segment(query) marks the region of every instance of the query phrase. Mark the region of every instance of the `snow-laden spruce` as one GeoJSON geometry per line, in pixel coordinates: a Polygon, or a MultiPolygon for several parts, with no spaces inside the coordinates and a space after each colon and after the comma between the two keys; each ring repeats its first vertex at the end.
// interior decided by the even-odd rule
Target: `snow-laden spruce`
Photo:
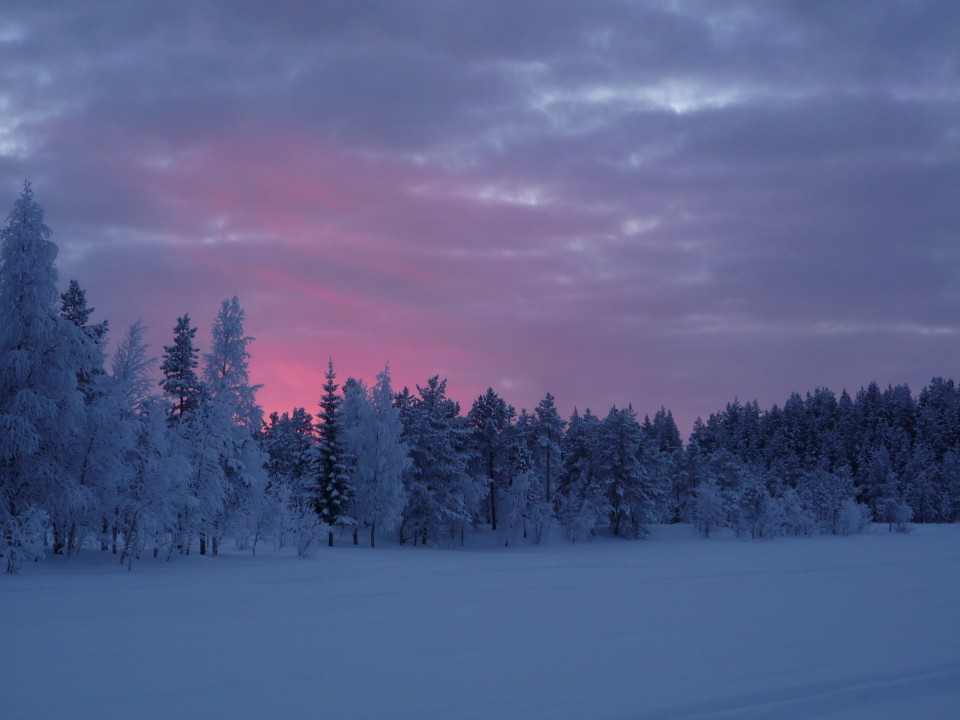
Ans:
{"type": "Polygon", "coordinates": [[[0,453],[0,550],[9,571],[38,555],[44,544],[47,522],[54,531],[54,552],[76,552],[83,525],[97,501],[96,479],[88,472],[90,465],[75,461],[92,459],[84,444],[97,429],[91,426],[79,379],[88,378],[103,358],[96,343],[75,324],[58,313],[57,273],[54,264],[57,250],[30,185],[26,183],[0,235],[0,453]]]}
{"type": "Polygon", "coordinates": [[[348,459],[347,476],[351,491],[348,511],[355,528],[369,528],[371,547],[375,547],[376,533],[393,533],[400,525],[407,496],[402,482],[403,474],[411,464],[406,444],[403,440],[403,429],[399,409],[394,406],[389,368],[385,367],[377,376],[377,383],[368,390],[361,381],[347,382],[342,412],[343,445],[348,459]]]}

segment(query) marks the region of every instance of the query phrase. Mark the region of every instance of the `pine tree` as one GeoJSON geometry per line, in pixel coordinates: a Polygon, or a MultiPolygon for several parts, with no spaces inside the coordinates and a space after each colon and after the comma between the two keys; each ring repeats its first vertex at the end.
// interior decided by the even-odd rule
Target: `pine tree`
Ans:
{"type": "Polygon", "coordinates": [[[328,545],[332,547],[334,534],[333,527],[340,522],[346,490],[346,470],[343,462],[339,423],[339,410],[343,399],[337,394],[338,387],[332,359],[329,359],[323,387],[323,394],[319,403],[320,411],[317,417],[318,424],[317,433],[319,441],[317,471],[319,493],[315,501],[317,513],[321,521],[328,526],[328,545]]]}
{"type": "Polygon", "coordinates": [[[656,492],[652,480],[639,459],[642,437],[642,431],[632,407],[621,409],[613,407],[601,425],[602,448],[601,453],[601,475],[606,488],[610,512],[610,526],[614,535],[620,535],[627,525],[635,538],[647,535],[647,525],[652,521],[656,492]]]}
{"type": "Polygon", "coordinates": [[[561,447],[565,423],[557,411],[553,394],[547,393],[537,406],[533,426],[536,439],[534,460],[539,469],[543,484],[545,502],[551,506],[553,501],[553,490],[558,481],[562,468],[562,456],[561,447]]]}
{"type": "Polygon", "coordinates": [[[167,411],[171,424],[181,419],[198,408],[202,392],[202,386],[196,374],[198,363],[198,352],[192,344],[197,328],[191,328],[189,314],[178,317],[174,332],[174,345],[164,346],[164,354],[161,368],[164,378],[160,383],[165,393],[174,401],[167,411]]]}
{"type": "Polygon", "coordinates": [[[89,324],[89,319],[95,309],[87,306],[85,291],[81,289],[76,280],[71,280],[67,291],[60,295],[60,315],[81,330],[92,346],[89,351],[94,361],[91,367],[82,369],[78,373],[78,381],[88,403],[95,393],[94,380],[104,375],[103,362],[109,324],[106,320],[93,325],[89,324]]]}
{"type": "Polygon", "coordinates": [[[488,486],[488,505],[492,530],[497,531],[497,497],[500,490],[507,484],[507,435],[516,411],[489,387],[485,394],[480,396],[475,400],[467,417],[468,426],[472,429],[472,446],[475,452],[473,473],[475,477],[484,479],[488,486]]]}
{"type": "Polygon", "coordinates": [[[560,484],[557,515],[565,533],[573,543],[593,536],[600,518],[606,515],[609,508],[601,476],[601,456],[600,421],[588,408],[581,416],[575,408],[565,432],[562,448],[564,463],[560,484]]]}

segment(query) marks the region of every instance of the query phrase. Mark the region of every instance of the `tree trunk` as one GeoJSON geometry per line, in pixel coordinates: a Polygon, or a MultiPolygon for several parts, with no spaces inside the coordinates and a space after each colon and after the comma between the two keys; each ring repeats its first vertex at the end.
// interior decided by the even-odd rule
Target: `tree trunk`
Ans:
{"type": "Polygon", "coordinates": [[[53,541],[52,550],[53,554],[58,555],[63,554],[64,543],[62,537],[62,529],[60,523],[53,523],[53,541]]]}
{"type": "Polygon", "coordinates": [[[78,548],[76,547],[77,533],[77,527],[75,522],[73,522],[68,535],[67,544],[67,557],[72,556],[78,548]]]}
{"type": "Polygon", "coordinates": [[[373,548],[375,547],[375,523],[371,523],[370,534],[370,547],[373,548]]]}
{"type": "Polygon", "coordinates": [[[355,525],[353,531],[353,545],[358,545],[358,529],[355,525]]]}
{"type": "Polygon", "coordinates": [[[496,486],[495,482],[491,479],[489,486],[491,510],[491,524],[493,532],[497,530],[497,509],[496,486]]]}
{"type": "Polygon", "coordinates": [[[199,549],[200,555],[206,555],[206,535],[201,533],[199,540],[199,549]]]}
{"type": "Polygon", "coordinates": [[[212,556],[217,558],[219,546],[218,538],[215,534],[211,539],[212,551],[212,556]]]}
{"type": "Polygon", "coordinates": [[[546,461],[545,494],[545,499],[547,504],[551,504],[551,480],[552,450],[548,445],[546,461]]]}
{"type": "Polygon", "coordinates": [[[333,547],[334,535],[333,531],[332,529],[328,531],[328,547],[333,547]]]}

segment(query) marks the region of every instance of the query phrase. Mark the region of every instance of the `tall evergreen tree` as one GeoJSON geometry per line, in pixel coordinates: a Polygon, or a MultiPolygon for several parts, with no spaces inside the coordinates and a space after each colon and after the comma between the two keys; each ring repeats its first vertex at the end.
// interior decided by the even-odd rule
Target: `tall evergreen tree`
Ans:
{"type": "Polygon", "coordinates": [[[86,425],[83,397],[77,386],[77,373],[96,362],[90,346],[75,325],[58,315],[55,261],[57,250],[30,185],[26,183],[0,234],[0,428],[0,552],[11,572],[25,559],[41,552],[48,519],[54,528],[54,551],[69,553],[79,547],[81,517],[96,499],[80,484],[71,463],[80,443],[79,429],[86,425]]]}
{"type": "Polygon", "coordinates": [[[601,444],[599,420],[588,408],[582,415],[575,409],[568,423],[562,447],[564,463],[560,484],[557,515],[568,538],[574,542],[592,537],[600,518],[606,515],[609,507],[601,474],[601,444]]]}
{"type": "Polygon", "coordinates": [[[489,519],[492,530],[497,531],[497,497],[500,490],[507,484],[508,474],[508,433],[516,411],[504,401],[491,387],[475,400],[467,417],[468,426],[472,429],[472,445],[474,449],[474,477],[483,477],[488,486],[488,499],[489,519]]]}
{"type": "Polygon", "coordinates": [[[230,300],[224,300],[211,328],[211,351],[204,358],[204,381],[210,389],[211,395],[216,398],[222,398],[229,406],[234,422],[242,427],[252,436],[260,432],[262,421],[262,411],[254,398],[262,385],[251,385],[249,378],[249,354],[248,345],[255,339],[244,334],[245,314],[236,295],[230,300]]]}
{"type": "Polygon", "coordinates": [[[465,527],[472,519],[483,490],[467,471],[468,450],[467,445],[469,430],[460,414],[459,404],[446,396],[446,381],[434,376],[423,386],[417,386],[418,395],[399,407],[404,425],[404,440],[408,445],[412,462],[403,479],[408,498],[400,530],[402,543],[408,539],[426,544],[429,537],[437,541],[447,531],[452,539],[459,530],[461,545],[464,541],[465,527]]]}
{"type": "Polygon", "coordinates": [[[211,520],[214,530],[212,549],[217,554],[219,542],[232,524],[242,524],[247,521],[265,489],[267,480],[264,468],[265,459],[256,440],[262,424],[262,411],[256,402],[255,395],[260,386],[250,386],[248,366],[250,355],[247,348],[253,338],[246,336],[244,330],[244,313],[236,296],[224,301],[211,327],[211,351],[204,356],[203,378],[210,406],[207,416],[213,420],[213,425],[206,430],[216,439],[226,490],[221,512],[211,520]]]}
{"type": "Polygon", "coordinates": [[[560,416],[555,404],[554,396],[548,392],[539,403],[535,411],[533,429],[536,439],[535,444],[534,461],[539,469],[543,484],[543,493],[545,501],[549,506],[553,501],[553,494],[562,470],[562,453],[561,444],[566,423],[560,416]]]}
{"type": "Polygon", "coordinates": [[[167,411],[171,423],[181,419],[189,413],[197,409],[201,400],[202,386],[196,372],[198,364],[198,350],[192,345],[197,328],[191,328],[189,314],[178,317],[174,332],[174,345],[165,346],[161,368],[164,378],[160,383],[165,394],[171,397],[172,404],[167,411]]]}
{"type": "Polygon", "coordinates": [[[347,489],[346,469],[343,460],[343,449],[340,435],[339,414],[342,398],[337,392],[339,385],[334,382],[336,378],[332,359],[329,359],[323,387],[323,393],[319,405],[320,411],[317,417],[318,424],[317,433],[319,441],[317,471],[319,492],[315,502],[318,515],[322,522],[328,526],[328,545],[333,546],[333,527],[340,522],[344,510],[343,505],[347,489]]]}
{"type": "Polygon", "coordinates": [[[614,535],[620,535],[627,527],[635,538],[647,535],[647,525],[652,521],[655,499],[655,487],[639,458],[642,441],[642,431],[632,407],[618,409],[614,406],[601,424],[601,471],[610,509],[610,526],[614,535]]]}

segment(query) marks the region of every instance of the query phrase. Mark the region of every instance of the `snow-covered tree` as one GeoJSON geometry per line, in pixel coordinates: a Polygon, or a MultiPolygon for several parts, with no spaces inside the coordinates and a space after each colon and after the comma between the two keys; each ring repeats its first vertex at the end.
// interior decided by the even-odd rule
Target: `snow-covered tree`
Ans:
{"type": "Polygon", "coordinates": [[[418,396],[410,398],[408,392],[400,395],[408,397],[408,403],[400,408],[404,429],[404,440],[408,445],[412,463],[404,477],[407,499],[400,531],[401,542],[411,539],[426,545],[429,537],[437,541],[446,532],[452,538],[459,532],[461,545],[464,541],[465,526],[470,523],[484,489],[467,471],[467,435],[469,431],[459,413],[459,405],[446,396],[446,381],[434,376],[423,386],[417,386],[418,396]]]}
{"type": "Polygon", "coordinates": [[[534,413],[533,430],[536,438],[535,443],[534,461],[543,484],[543,491],[545,502],[552,505],[553,493],[562,471],[562,445],[565,422],[560,416],[555,404],[554,396],[548,392],[539,403],[534,413]]]}
{"type": "Polygon", "coordinates": [[[164,378],[160,383],[165,394],[171,398],[172,404],[168,411],[171,422],[178,420],[198,407],[203,391],[202,385],[196,373],[198,362],[198,350],[194,349],[193,341],[197,329],[190,327],[189,314],[178,317],[174,332],[174,345],[165,346],[161,368],[164,378]]]}
{"type": "Polygon", "coordinates": [[[79,547],[84,535],[99,526],[101,550],[107,550],[111,542],[115,553],[117,547],[116,498],[123,474],[122,458],[131,439],[127,425],[122,422],[124,399],[116,394],[112,381],[106,377],[104,367],[108,322],[89,324],[94,309],[87,305],[85,292],[75,280],[71,280],[67,291],[60,295],[60,315],[81,332],[76,339],[85,347],[84,356],[90,360],[77,370],[77,383],[85,398],[84,424],[76,429],[78,433],[78,450],[71,456],[72,466],[68,472],[76,476],[80,487],[93,494],[95,501],[86,505],[85,517],[78,518],[81,535],[72,532],[68,538],[68,552],[79,547]]]}
{"type": "Polygon", "coordinates": [[[194,476],[187,459],[177,452],[174,433],[167,425],[165,403],[157,398],[145,397],[138,402],[135,414],[128,421],[133,423],[133,441],[124,459],[125,481],[118,489],[116,526],[123,541],[120,562],[130,568],[134,560],[149,549],[155,559],[164,550],[169,558],[176,541],[174,534],[179,526],[177,514],[187,508],[195,508],[195,499],[190,491],[190,484],[194,476]]]}
{"type": "Polygon", "coordinates": [[[224,300],[211,328],[211,351],[204,356],[203,378],[213,397],[223,400],[231,409],[234,423],[243,428],[252,436],[259,432],[262,424],[262,411],[256,401],[256,394],[263,385],[251,385],[249,378],[249,354],[248,345],[255,339],[244,334],[245,314],[236,295],[229,300],[224,300]]]}
{"type": "Polygon", "coordinates": [[[726,520],[727,510],[727,504],[721,491],[714,480],[710,479],[701,484],[697,489],[694,516],[696,524],[701,533],[704,537],[709,538],[711,533],[723,525],[726,520]]]}
{"type": "Polygon", "coordinates": [[[314,543],[318,522],[316,511],[316,473],[317,451],[313,417],[303,408],[295,408],[291,413],[271,414],[260,443],[267,458],[268,483],[264,500],[259,509],[260,513],[255,519],[253,542],[254,547],[259,534],[273,531],[277,548],[283,547],[288,536],[293,539],[295,547],[309,552],[314,543]]]}
{"type": "MultiPolygon", "coordinates": [[[[556,446],[552,447],[549,442],[542,442],[550,436],[534,417],[522,410],[508,432],[508,453],[509,461],[508,484],[504,494],[504,518],[510,517],[505,522],[503,536],[506,541],[515,541],[516,514],[519,510],[519,521],[520,536],[525,539],[531,536],[537,544],[557,525],[553,492],[547,500],[547,494],[551,485],[555,485],[561,469],[561,460],[559,442],[562,438],[562,419],[556,446]],[[548,457],[551,451],[555,453],[554,457],[548,457]],[[548,476],[553,477],[551,481],[546,480],[548,476]]],[[[548,396],[547,406],[552,405],[552,396],[548,396]]],[[[550,413],[545,411],[544,416],[549,417],[550,413]]]]}
{"type": "Polygon", "coordinates": [[[492,530],[497,531],[497,501],[500,490],[506,486],[508,475],[508,432],[515,415],[515,409],[506,403],[492,388],[488,388],[485,394],[480,396],[475,400],[467,417],[467,423],[471,430],[471,445],[473,449],[473,457],[472,470],[474,477],[486,483],[488,487],[487,509],[492,530]]]}
{"type": "Polygon", "coordinates": [[[140,319],[129,327],[114,353],[111,369],[111,375],[126,403],[130,407],[136,409],[150,397],[153,386],[151,371],[158,359],[149,355],[149,344],[145,342],[145,327],[140,319]]]}
{"type": "Polygon", "coordinates": [[[87,306],[85,290],[81,289],[76,280],[71,280],[67,291],[60,295],[60,315],[80,329],[92,345],[90,354],[93,361],[90,368],[84,368],[78,371],[78,383],[89,403],[95,391],[94,378],[104,375],[103,362],[109,324],[107,320],[91,325],[89,321],[95,309],[87,306]]]}
{"type": "Polygon", "coordinates": [[[370,545],[374,547],[377,532],[393,532],[400,526],[406,498],[402,477],[411,463],[403,436],[403,427],[398,408],[394,407],[388,366],[377,377],[377,383],[365,394],[361,383],[356,385],[357,391],[344,398],[344,446],[352,461],[349,468],[351,490],[350,515],[356,526],[370,528],[370,545]]]}
{"type": "Polygon", "coordinates": [[[204,356],[203,381],[207,389],[204,412],[198,416],[207,420],[206,428],[200,429],[215,443],[224,484],[224,494],[220,512],[212,517],[212,552],[217,555],[219,542],[230,529],[247,536],[250,529],[245,527],[255,515],[259,521],[260,498],[266,487],[265,459],[256,440],[262,423],[262,411],[256,402],[255,395],[260,386],[250,386],[248,366],[250,355],[247,348],[253,338],[246,336],[244,330],[244,313],[236,296],[224,301],[211,327],[211,351],[204,356]]]}
{"type": "Polygon", "coordinates": [[[581,415],[575,408],[565,432],[562,448],[564,462],[557,502],[557,516],[568,539],[572,542],[582,541],[593,536],[600,519],[608,515],[609,506],[601,471],[601,444],[599,419],[588,409],[581,415]]]}
{"type": "Polygon", "coordinates": [[[81,442],[80,428],[86,425],[83,395],[78,388],[77,374],[96,365],[95,350],[81,330],[58,314],[57,273],[53,263],[58,252],[30,184],[26,183],[0,234],[0,535],[8,569],[13,570],[23,557],[33,556],[42,542],[48,520],[54,529],[54,552],[71,552],[77,548],[82,519],[97,500],[79,481],[70,464],[81,442]]]}
{"type": "Polygon", "coordinates": [[[601,425],[601,452],[600,469],[602,481],[606,489],[609,506],[610,528],[614,535],[619,535],[628,529],[634,538],[644,537],[653,518],[656,500],[656,488],[647,470],[640,461],[639,456],[642,440],[642,431],[632,407],[620,409],[613,407],[601,425]]]}
{"type": "Polygon", "coordinates": [[[342,456],[342,446],[338,415],[342,399],[337,393],[339,385],[334,382],[336,378],[331,358],[328,363],[317,422],[318,449],[317,478],[318,493],[316,508],[320,521],[328,527],[328,545],[332,547],[334,534],[332,529],[342,520],[343,504],[347,491],[347,478],[342,456]]]}

